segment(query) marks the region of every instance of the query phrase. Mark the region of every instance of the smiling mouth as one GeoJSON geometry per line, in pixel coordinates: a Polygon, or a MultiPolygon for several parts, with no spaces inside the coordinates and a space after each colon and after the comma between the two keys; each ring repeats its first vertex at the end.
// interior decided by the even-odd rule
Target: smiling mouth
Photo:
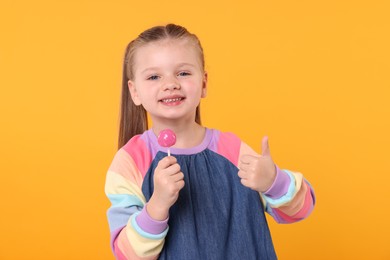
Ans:
{"type": "Polygon", "coordinates": [[[182,101],[184,98],[180,98],[182,97],[178,98],[164,99],[160,100],[160,101],[167,104],[170,103],[182,101]]]}

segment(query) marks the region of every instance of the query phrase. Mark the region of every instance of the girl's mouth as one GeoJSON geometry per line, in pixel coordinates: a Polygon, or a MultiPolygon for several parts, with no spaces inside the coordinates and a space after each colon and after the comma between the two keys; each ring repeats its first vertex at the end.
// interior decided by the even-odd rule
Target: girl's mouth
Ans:
{"type": "Polygon", "coordinates": [[[179,102],[185,99],[181,97],[177,97],[179,98],[169,98],[160,100],[160,102],[164,103],[165,104],[169,104],[179,102]]]}

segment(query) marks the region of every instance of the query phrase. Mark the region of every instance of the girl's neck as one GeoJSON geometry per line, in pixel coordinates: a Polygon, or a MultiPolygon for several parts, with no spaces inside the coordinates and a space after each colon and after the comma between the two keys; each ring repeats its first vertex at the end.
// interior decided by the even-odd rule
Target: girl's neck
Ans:
{"type": "Polygon", "coordinates": [[[203,140],[205,135],[206,129],[202,126],[198,124],[194,121],[190,122],[192,123],[188,123],[178,124],[177,122],[173,124],[168,122],[163,124],[161,123],[157,124],[153,124],[152,130],[157,137],[160,131],[166,129],[170,129],[175,132],[176,136],[176,144],[172,147],[181,148],[189,148],[194,147],[200,144],[203,140]]]}

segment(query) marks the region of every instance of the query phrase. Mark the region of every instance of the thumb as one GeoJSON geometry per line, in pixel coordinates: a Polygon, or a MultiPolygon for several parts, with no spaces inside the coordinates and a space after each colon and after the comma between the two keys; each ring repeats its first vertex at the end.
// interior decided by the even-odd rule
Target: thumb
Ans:
{"type": "Polygon", "coordinates": [[[264,136],[262,140],[262,155],[265,156],[270,156],[270,151],[268,141],[268,136],[264,136]]]}

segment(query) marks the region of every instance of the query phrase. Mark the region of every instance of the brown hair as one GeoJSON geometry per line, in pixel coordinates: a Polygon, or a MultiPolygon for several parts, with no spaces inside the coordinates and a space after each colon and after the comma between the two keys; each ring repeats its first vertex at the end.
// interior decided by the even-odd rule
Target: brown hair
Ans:
{"type": "MultiPolygon", "coordinates": [[[[204,56],[202,46],[197,36],[191,33],[185,28],[181,26],[173,24],[169,24],[165,26],[156,26],[146,30],[143,32],[135,39],[128,44],[125,52],[123,66],[122,87],[119,130],[118,143],[118,149],[125,145],[134,135],[141,134],[148,129],[147,113],[142,105],[136,106],[133,101],[129,92],[128,85],[128,81],[134,79],[134,73],[133,69],[134,65],[134,55],[137,49],[138,48],[147,44],[148,43],[166,39],[182,39],[187,38],[191,40],[198,49],[200,57],[202,69],[204,70],[204,56]]],[[[199,105],[196,110],[195,121],[199,124],[201,124],[200,111],[199,105]]]]}

